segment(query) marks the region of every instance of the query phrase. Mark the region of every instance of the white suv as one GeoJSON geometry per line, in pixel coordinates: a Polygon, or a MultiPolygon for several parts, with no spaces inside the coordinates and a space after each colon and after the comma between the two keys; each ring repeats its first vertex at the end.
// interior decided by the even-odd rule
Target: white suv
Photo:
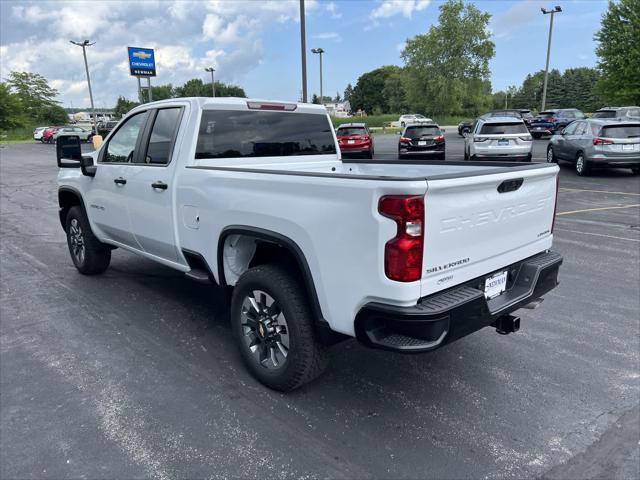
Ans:
{"type": "Polygon", "coordinates": [[[514,160],[531,161],[533,140],[523,120],[512,117],[491,117],[477,119],[471,134],[465,138],[465,149],[464,156],[465,160],[514,160]]]}

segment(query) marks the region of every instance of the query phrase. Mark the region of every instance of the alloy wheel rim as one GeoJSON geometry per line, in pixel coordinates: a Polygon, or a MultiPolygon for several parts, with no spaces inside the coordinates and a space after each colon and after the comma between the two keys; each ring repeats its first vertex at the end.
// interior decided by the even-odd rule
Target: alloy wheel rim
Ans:
{"type": "Polygon", "coordinates": [[[547,150],[547,162],[549,163],[553,163],[553,152],[551,148],[547,150]]]}
{"type": "Polygon", "coordinates": [[[289,352],[289,332],[287,323],[281,307],[269,294],[261,290],[253,290],[245,296],[242,304],[240,317],[243,341],[250,354],[259,365],[269,370],[277,370],[285,366],[289,352]]]}
{"type": "Polygon", "coordinates": [[[77,219],[73,218],[71,222],[69,233],[69,237],[71,245],[72,254],[76,260],[78,264],[82,264],[84,262],[85,254],[85,248],[82,229],[77,219]]]}
{"type": "Polygon", "coordinates": [[[576,163],[576,167],[577,171],[581,173],[583,171],[584,165],[584,161],[582,156],[579,156],[576,163]]]}

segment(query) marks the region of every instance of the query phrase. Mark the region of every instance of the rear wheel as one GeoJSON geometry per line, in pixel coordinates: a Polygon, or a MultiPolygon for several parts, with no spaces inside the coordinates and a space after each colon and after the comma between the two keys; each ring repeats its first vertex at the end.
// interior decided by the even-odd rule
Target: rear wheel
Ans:
{"type": "Polygon", "coordinates": [[[373,150],[371,150],[366,153],[366,158],[369,159],[373,159],[374,154],[373,150]]]}
{"type": "Polygon", "coordinates": [[[322,373],[327,363],[327,351],[315,338],[312,315],[304,289],[294,277],[284,269],[275,265],[261,265],[250,269],[241,276],[234,289],[231,306],[231,319],[233,331],[239,346],[244,363],[255,378],[268,387],[282,391],[290,391],[312,380],[322,373]]]}
{"type": "Polygon", "coordinates": [[[469,160],[469,154],[467,149],[465,146],[464,153],[464,160],[469,160]]]}
{"type": "Polygon", "coordinates": [[[581,151],[577,156],[575,165],[576,173],[580,176],[587,176],[590,172],[590,167],[583,153],[581,151]]]}
{"type": "Polygon", "coordinates": [[[91,275],[103,273],[108,268],[111,257],[111,248],[107,245],[99,241],[92,232],[88,219],[83,208],[79,206],[74,206],[69,211],[67,215],[66,224],[67,242],[73,263],[80,273],[87,275],[91,275]]]}

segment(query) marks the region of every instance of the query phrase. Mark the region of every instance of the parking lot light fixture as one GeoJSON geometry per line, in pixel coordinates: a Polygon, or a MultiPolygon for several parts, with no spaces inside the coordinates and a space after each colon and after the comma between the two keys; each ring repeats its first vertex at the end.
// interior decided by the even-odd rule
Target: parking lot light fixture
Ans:
{"type": "Polygon", "coordinates": [[[321,48],[312,48],[311,52],[319,55],[320,75],[320,103],[322,106],[323,102],[323,82],[322,61],[322,55],[325,51],[321,48]]]}
{"type": "Polygon", "coordinates": [[[97,133],[96,118],[96,113],[95,111],[91,85],[86,52],[86,47],[91,46],[95,44],[95,42],[91,43],[86,38],[83,42],[69,41],[73,44],[82,47],[84,60],[87,79],[90,98],[91,108],[91,113],[93,121],[93,131],[97,133]]]}
{"type": "Polygon", "coordinates": [[[552,9],[548,10],[544,8],[541,8],[543,15],[550,14],[550,21],[548,39],[548,43],[546,61],[544,80],[542,102],[541,111],[544,111],[546,106],[546,98],[548,78],[548,74],[550,54],[552,35],[553,26],[554,14],[562,12],[562,8],[560,6],[556,6],[552,9]]]}
{"type": "Polygon", "coordinates": [[[208,67],[204,69],[206,70],[204,71],[209,72],[211,73],[212,91],[212,96],[215,97],[215,88],[214,75],[215,69],[212,67],[208,67]]]}

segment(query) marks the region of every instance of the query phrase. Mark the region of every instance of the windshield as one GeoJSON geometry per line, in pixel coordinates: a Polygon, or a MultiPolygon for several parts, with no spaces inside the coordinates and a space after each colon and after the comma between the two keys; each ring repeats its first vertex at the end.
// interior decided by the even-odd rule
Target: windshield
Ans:
{"type": "Polygon", "coordinates": [[[496,112],[492,112],[487,116],[494,117],[510,117],[521,118],[522,114],[520,112],[510,111],[494,111],[496,112]]]}
{"type": "Polygon", "coordinates": [[[269,111],[217,111],[205,110],[202,114],[195,158],[228,158],[309,155],[336,154],[336,149],[332,128],[326,116],[319,114],[296,113],[269,111]]]}
{"type": "Polygon", "coordinates": [[[606,126],[602,128],[601,136],[607,138],[640,138],[640,124],[635,124],[631,125],[624,125],[606,126]]]}
{"type": "Polygon", "coordinates": [[[364,127],[340,127],[336,132],[336,136],[351,136],[364,135],[367,133],[364,127]]]}
{"type": "Polygon", "coordinates": [[[436,126],[414,126],[412,127],[408,127],[405,131],[404,136],[411,138],[419,138],[423,136],[436,136],[441,134],[440,129],[436,126]]]}
{"type": "Polygon", "coordinates": [[[492,123],[490,124],[484,124],[481,128],[480,134],[490,134],[494,135],[505,134],[513,134],[528,133],[526,126],[522,123],[492,123]]]}

